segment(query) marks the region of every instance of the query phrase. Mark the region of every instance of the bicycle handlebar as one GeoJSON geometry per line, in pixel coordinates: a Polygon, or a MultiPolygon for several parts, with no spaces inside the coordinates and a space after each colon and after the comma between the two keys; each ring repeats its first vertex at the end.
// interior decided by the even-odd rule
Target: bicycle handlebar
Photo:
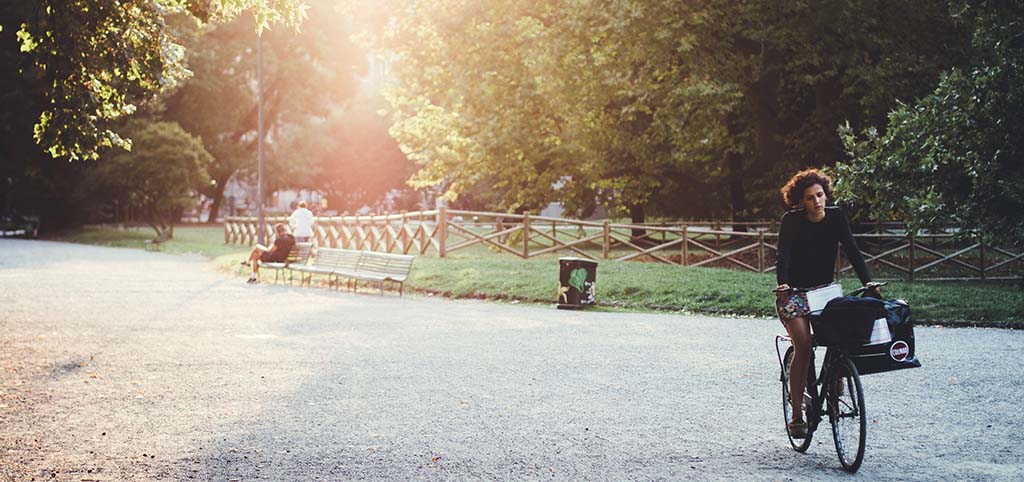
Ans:
{"type": "MultiPolygon", "coordinates": [[[[887,282],[871,282],[851,292],[848,296],[856,296],[868,290],[875,289],[887,285],[887,282]]],[[[772,290],[775,294],[782,293],[806,293],[812,290],[805,288],[801,288],[789,287],[787,288],[776,288],[772,290]]]]}
{"type": "Polygon", "coordinates": [[[869,282],[868,284],[851,292],[848,296],[857,296],[870,290],[874,290],[877,291],[877,288],[884,286],[888,284],[887,282],[869,282]]]}
{"type": "Polygon", "coordinates": [[[772,290],[775,293],[805,293],[810,291],[810,289],[804,288],[796,288],[792,287],[784,288],[778,288],[778,287],[772,290]]]}

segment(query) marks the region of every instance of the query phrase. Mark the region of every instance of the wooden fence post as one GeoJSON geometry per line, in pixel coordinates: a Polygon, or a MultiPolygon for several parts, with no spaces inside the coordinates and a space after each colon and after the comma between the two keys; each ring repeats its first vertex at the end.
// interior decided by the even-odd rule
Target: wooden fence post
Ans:
{"type": "Polygon", "coordinates": [[[438,249],[440,258],[446,258],[447,222],[447,209],[445,206],[441,206],[438,210],[437,219],[437,226],[436,231],[438,238],[438,249]]]}
{"type": "Polygon", "coordinates": [[[410,245],[407,231],[408,217],[407,211],[403,210],[401,213],[399,241],[401,244],[403,254],[407,254],[410,245]]]}
{"type": "Polygon", "coordinates": [[[688,266],[688,246],[689,242],[688,237],[688,228],[687,224],[682,226],[681,258],[681,262],[682,266],[688,266]]]}
{"type": "Polygon", "coordinates": [[[229,225],[230,221],[226,220],[225,219],[224,226],[224,244],[229,244],[230,240],[229,231],[229,225]]]}
{"type": "Polygon", "coordinates": [[[419,243],[419,254],[425,254],[427,250],[427,242],[425,224],[425,219],[423,211],[418,211],[418,223],[419,243]]]}
{"type": "Polygon", "coordinates": [[[915,241],[916,235],[915,231],[909,231],[909,277],[910,281],[914,281],[915,261],[915,241]]]}
{"type": "Polygon", "coordinates": [[[715,221],[713,227],[713,228],[716,232],[715,237],[716,241],[715,242],[715,247],[716,251],[720,251],[721,249],[721,242],[720,235],[718,232],[720,228],[720,224],[719,221],[715,221]]]}
{"type": "Polygon", "coordinates": [[[524,259],[529,257],[530,228],[530,216],[529,211],[525,211],[523,216],[523,247],[522,256],[524,259]]]}
{"type": "MultiPolygon", "coordinates": [[[[354,225],[354,229],[357,233],[361,230],[362,226],[360,220],[360,216],[357,214],[355,217],[354,225]]],[[[365,237],[360,237],[357,244],[353,245],[352,249],[362,250],[365,243],[365,237]]]]}
{"type": "Polygon", "coordinates": [[[609,255],[610,247],[610,229],[609,222],[607,219],[603,221],[603,239],[602,243],[603,259],[608,259],[609,255]]]}
{"type": "Polygon", "coordinates": [[[982,281],[986,281],[986,265],[985,246],[984,239],[983,235],[979,235],[980,266],[980,276],[982,281]]]}
{"type": "Polygon", "coordinates": [[[764,232],[759,230],[758,241],[758,272],[764,272],[764,232]]]}

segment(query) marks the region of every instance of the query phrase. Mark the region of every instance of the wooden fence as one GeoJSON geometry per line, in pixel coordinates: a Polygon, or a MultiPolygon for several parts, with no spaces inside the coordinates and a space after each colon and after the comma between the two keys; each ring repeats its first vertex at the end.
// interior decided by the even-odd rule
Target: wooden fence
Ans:
{"type": "MultiPolygon", "coordinates": [[[[576,220],[519,214],[440,209],[390,215],[319,217],[314,230],[315,243],[319,246],[419,254],[431,253],[443,258],[458,251],[486,249],[524,258],[555,254],[570,254],[585,258],[647,261],[687,266],[725,267],[765,273],[774,271],[777,239],[777,222],[722,223],[704,222],[628,224],[576,220]],[[635,236],[642,229],[644,236],[635,236]]],[[[949,280],[1024,279],[1024,253],[957,237],[953,231],[934,233],[913,233],[894,223],[870,225],[870,231],[855,235],[865,258],[878,279],[949,280]]],[[[252,245],[257,238],[257,219],[250,217],[227,217],[224,226],[225,243],[252,245]]],[[[273,239],[273,223],[288,221],[282,217],[267,217],[266,222],[266,239],[273,239]]],[[[837,276],[853,269],[841,256],[836,268],[837,276]]]]}

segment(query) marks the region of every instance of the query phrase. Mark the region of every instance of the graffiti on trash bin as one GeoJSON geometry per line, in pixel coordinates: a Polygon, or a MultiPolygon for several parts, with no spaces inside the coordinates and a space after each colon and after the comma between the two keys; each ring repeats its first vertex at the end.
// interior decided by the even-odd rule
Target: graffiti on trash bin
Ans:
{"type": "Polygon", "coordinates": [[[587,273],[585,269],[581,268],[576,268],[570,271],[568,282],[570,286],[575,288],[582,293],[584,292],[584,284],[586,280],[587,273]]]}
{"type": "Polygon", "coordinates": [[[560,301],[568,303],[568,293],[571,288],[575,288],[579,292],[581,297],[580,302],[584,304],[593,303],[595,299],[594,290],[594,283],[586,280],[587,276],[587,271],[583,268],[575,268],[569,272],[568,282],[569,286],[559,286],[559,291],[558,293],[560,301]]]}

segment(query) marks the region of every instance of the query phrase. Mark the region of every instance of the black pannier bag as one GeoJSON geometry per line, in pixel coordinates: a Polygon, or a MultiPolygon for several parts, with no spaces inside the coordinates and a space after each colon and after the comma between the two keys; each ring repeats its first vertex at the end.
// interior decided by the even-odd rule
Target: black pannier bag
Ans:
{"type": "Polygon", "coordinates": [[[815,344],[821,346],[840,345],[845,348],[861,346],[868,343],[876,320],[885,317],[885,313],[882,301],[874,298],[867,298],[846,296],[836,298],[828,302],[824,309],[811,319],[814,335],[815,344]]]}
{"type": "Polygon", "coordinates": [[[821,313],[811,318],[816,345],[839,345],[844,348],[862,375],[922,366],[915,356],[915,342],[909,306],[901,300],[884,300],[868,297],[840,297],[829,302],[821,313]],[[869,345],[875,322],[879,319],[885,319],[892,340],[869,345]]]}

